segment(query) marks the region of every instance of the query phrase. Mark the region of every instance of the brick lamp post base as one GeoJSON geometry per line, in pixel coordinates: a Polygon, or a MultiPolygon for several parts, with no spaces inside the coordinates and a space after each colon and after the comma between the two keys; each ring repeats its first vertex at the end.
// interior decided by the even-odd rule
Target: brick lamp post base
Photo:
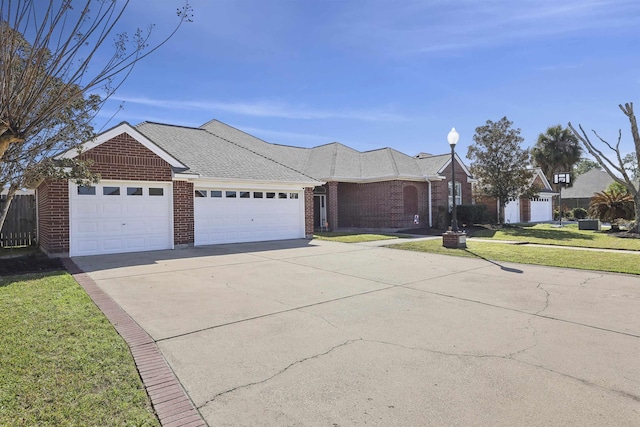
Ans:
{"type": "Polygon", "coordinates": [[[453,232],[449,231],[442,234],[443,242],[443,247],[450,248],[462,248],[462,249],[466,248],[466,237],[467,237],[466,233],[460,232],[453,232]]]}

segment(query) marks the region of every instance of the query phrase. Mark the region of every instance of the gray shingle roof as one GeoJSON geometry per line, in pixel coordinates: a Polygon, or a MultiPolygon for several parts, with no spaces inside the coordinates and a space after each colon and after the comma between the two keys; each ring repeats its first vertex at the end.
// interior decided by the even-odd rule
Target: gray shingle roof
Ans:
{"type": "Polygon", "coordinates": [[[562,189],[562,198],[591,198],[595,193],[604,191],[614,181],[607,172],[596,169],[591,169],[585,173],[576,177],[572,187],[562,189]]]}
{"type": "Polygon", "coordinates": [[[213,120],[204,124],[201,128],[217,136],[233,142],[265,157],[286,165],[304,174],[323,181],[347,181],[362,182],[366,181],[400,179],[415,180],[424,180],[428,177],[435,177],[450,158],[448,154],[418,158],[412,157],[391,148],[386,148],[364,152],[360,152],[337,142],[310,148],[304,148],[274,144],[266,142],[216,120],[213,120]]]}
{"type": "Polygon", "coordinates": [[[446,163],[450,160],[451,156],[450,154],[443,154],[441,155],[434,155],[426,157],[420,157],[415,159],[420,169],[421,173],[427,176],[436,176],[446,163]]]}
{"type": "Polygon", "coordinates": [[[145,122],[135,127],[137,130],[167,152],[178,159],[190,168],[185,172],[196,173],[202,177],[230,179],[268,181],[283,182],[314,182],[312,178],[290,167],[269,159],[245,147],[225,138],[213,134],[202,128],[192,128],[145,122]]]}

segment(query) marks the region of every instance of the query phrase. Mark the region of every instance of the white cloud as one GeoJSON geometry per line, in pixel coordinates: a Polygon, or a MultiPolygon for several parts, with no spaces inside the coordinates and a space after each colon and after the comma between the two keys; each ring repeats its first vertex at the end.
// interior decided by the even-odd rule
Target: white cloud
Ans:
{"type": "Polygon", "coordinates": [[[382,109],[376,110],[330,110],[316,109],[302,105],[290,105],[282,102],[264,101],[242,102],[188,101],[182,101],[176,100],[114,95],[111,100],[147,106],[159,108],[205,111],[222,111],[246,116],[280,118],[308,120],[321,119],[346,119],[366,121],[381,121],[392,122],[408,120],[407,118],[399,114],[382,109]]]}
{"type": "Polygon", "coordinates": [[[567,0],[560,2],[556,0],[456,0],[447,1],[407,2],[375,2],[368,4],[376,6],[365,8],[354,8],[344,12],[340,19],[334,21],[337,40],[367,50],[372,50],[390,55],[441,52],[455,52],[467,49],[498,46],[526,40],[538,40],[561,35],[577,35],[605,31],[627,31],[636,29],[640,15],[640,3],[636,0],[567,0]]]}

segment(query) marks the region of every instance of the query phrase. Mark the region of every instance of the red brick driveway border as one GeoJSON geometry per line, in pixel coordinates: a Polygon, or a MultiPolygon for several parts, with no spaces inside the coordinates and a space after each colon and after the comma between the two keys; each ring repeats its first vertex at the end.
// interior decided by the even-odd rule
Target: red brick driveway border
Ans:
{"type": "Polygon", "coordinates": [[[207,425],[164,358],[153,339],[112,299],[96,285],[97,284],[68,257],[62,260],[66,269],[87,293],[96,305],[104,314],[125,341],[129,347],[138,371],[159,421],[163,427],[206,427],[207,425]]]}

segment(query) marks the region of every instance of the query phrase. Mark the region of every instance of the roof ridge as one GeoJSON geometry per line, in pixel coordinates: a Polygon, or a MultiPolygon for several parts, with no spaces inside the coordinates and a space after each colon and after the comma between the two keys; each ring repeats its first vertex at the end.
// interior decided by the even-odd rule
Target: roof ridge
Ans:
{"type": "Polygon", "coordinates": [[[335,174],[336,165],[337,157],[337,153],[338,145],[333,145],[333,154],[332,159],[330,173],[330,175],[332,178],[335,174]]]}
{"type": "MultiPolygon", "coordinates": [[[[138,132],[150,141],[152,142],[163,150],[167,152],[168,152],[168,150],[151,137],[136,126],[136,131],[138,132]]],[[[172,153],[169,154],[181,163],[181,164],[186,166],[188,168],[184,171],[192,169],[189,165],[176,155],[172,153]]],[[[144,123],[148,123],[149,122],[144,122],[139,124],[140,125],[144,123]]],[[[156,123],[151,123],[154,124],[158,124],[156,123]]]]}
{"type": "Polygon", "coordinates": [[[144,121],[140,123],[139,123],[134,127],[137,128],[146,124],[165,126],[172,127],[188,129],[197,130],[204,130],[199,127],[194,127],[190,126],[173,124],[156,122],[152,121],[144,121]]]}
{"type": "Polygon", "coordinates": [[[236,127],[220,121],[216,119],[212,119],[198,128],[199,129],[207,131],[204,127],[213,122],[216,122],[222,125],[244,134],[249,136],[266,144],[288,148],[292,148],[308,150],[312,148],[282,144],[270,142],[263,139],[236,127]]]}
{"type": "Polygon", "coordinates": [[[395,157],[393,156],[393,152],[391,148],[388,147],[386,148],[388,156],[391,158],[391,161],[395,175],[399,175],[399,171],[397,163],[395,157]]]}
{"type": "Polygon", "coordinates": [[[255,151],[249,148],[214,133],[206,129],[197,128],[204,131],[209,134],[221,139],[236,146],[259,156],[270,161],[286,168],[302,175],[315,181],[319,180],[310,176],[305,173],[294,168],[262,154],[255,151]]]}

